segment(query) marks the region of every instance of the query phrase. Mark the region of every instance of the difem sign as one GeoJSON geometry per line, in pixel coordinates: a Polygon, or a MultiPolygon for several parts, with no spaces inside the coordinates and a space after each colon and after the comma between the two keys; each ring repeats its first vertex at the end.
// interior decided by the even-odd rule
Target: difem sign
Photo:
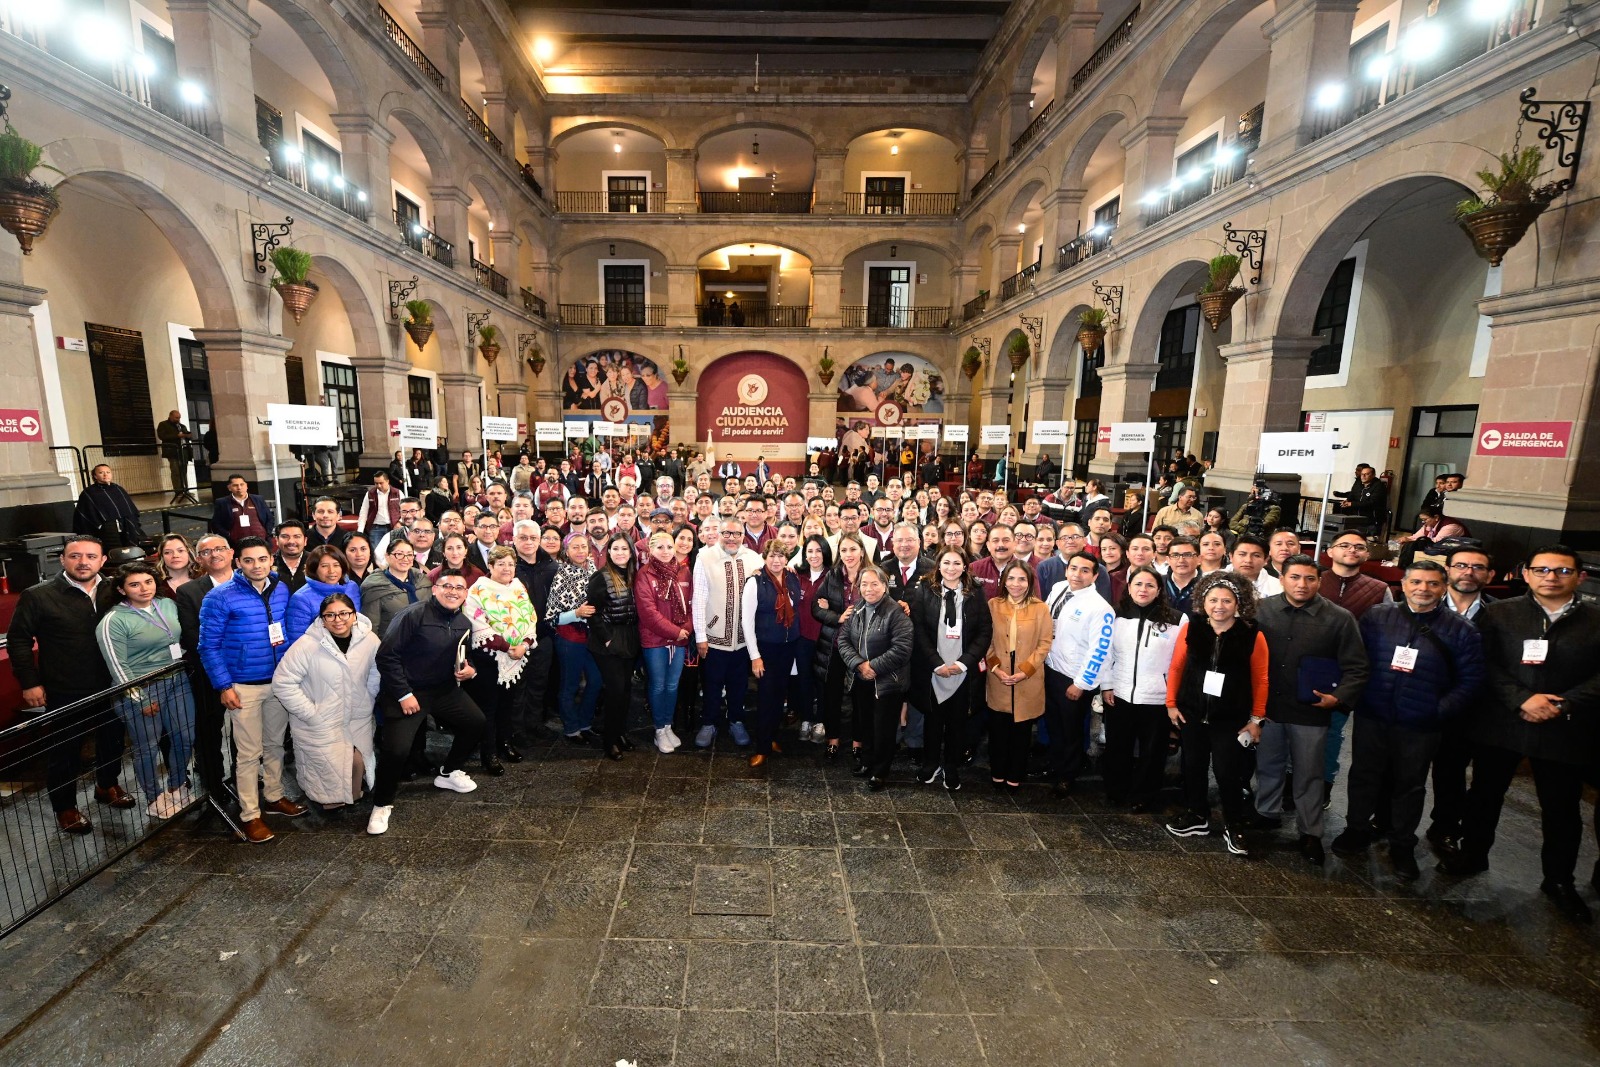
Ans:
{"type": "Polygon", "coordinates": [[[809,427],[808,385],[804,371],[788,360],[772,353],[746,352],[727,356],[713,363],[699,378],[696,442],[710,441],[718,459],[731,458],[748,467],[761,455],[780,473],[801,473],[809,427]]]}

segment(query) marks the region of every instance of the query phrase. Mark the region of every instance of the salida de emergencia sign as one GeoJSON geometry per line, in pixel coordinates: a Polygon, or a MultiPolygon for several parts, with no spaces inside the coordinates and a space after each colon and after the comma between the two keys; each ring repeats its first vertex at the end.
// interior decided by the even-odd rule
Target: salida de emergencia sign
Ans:
{"type": "Polygon", "coordinates": [[[1562,458],[1566,456],[1573,426],[1573,422],[1499,422],[1481,424],[1477,438],[1476,455],[1525,458],[1562,458]]]}

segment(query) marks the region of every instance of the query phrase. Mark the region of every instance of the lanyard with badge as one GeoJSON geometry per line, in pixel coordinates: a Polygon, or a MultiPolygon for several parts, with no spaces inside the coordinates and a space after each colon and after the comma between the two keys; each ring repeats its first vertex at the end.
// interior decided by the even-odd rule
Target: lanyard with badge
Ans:
{"type": "Polygon", "coordinates": [[[268,621],[268,635],[271,645],[275,647],[285,643],[285,635],[282,623],[273,619],[270,597],[273,585],[269,583],[266,593],[262,598],[268,621]]]}
{"type": "MultiPolygon", "coordinates": [[[[148,610],[135,609],[148,616],[150,620],[162,630],[170,639],[174,637],[171,628],[161,616],[159,611],[153,602],[148,610]]],[[[168,650],[171,660],[175,662],[182,659],[183,651],[180,643],[175,640],[170,640],[168,646],[168,650]]]]}

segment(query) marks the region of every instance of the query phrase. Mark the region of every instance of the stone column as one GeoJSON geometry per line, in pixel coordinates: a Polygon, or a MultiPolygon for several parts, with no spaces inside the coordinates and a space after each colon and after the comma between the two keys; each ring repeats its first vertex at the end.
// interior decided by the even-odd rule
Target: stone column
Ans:
{"type": "Polygon", "coordinates": [[[1038,114],[1038,109],[1050,101],[1039,101],[1032,107],[1028,106],[1035,98],[1031,91],[1008,93],[1006,109],[1009,119],[1005,134],[1004,145],[1007,158],[1011,152],[1011,146],[1022,134],[1038,114]]]}
{"type": "MultiPolygon", "coordinates": [[[[10,282],[0,282],[0,349],[9,356],[0,362],[0,386],[7,406],[37,412],[41,441],[9,444],[0,449],[0,508],[72,499],[72,484],[57,471],[57,462],[48,447],[77,443],[56,435],[57,429],[65,434],[66,426],[53,426],[44,386],[45,377],[39,364],[32,309],[47,299],[45,290],[10,282]]],[[[20,257],[13,244],[0,257],[10,261],[12,276],[20,275],[20,257]]],[[[152,440],[155,420],[151,420],[152,440]]]]}
{"type": "Polygon", "coordinates": [[[1134,210],[1146,193],[1157,190],[1167,185],[1173,174],[1176,139],[1186,120],[1180,116],[1150,116],[1135,126],[1120,142],[1126,153],[1125,162],[1124,191],[1122,197],[1123,210],[1118,222],[1118,229],[1124,233],[1141,228],[1143,224],[1142,211],[1134,210]]]}
{"type": "Polygon", "coordinates": [[[256,130],[254,86],[249,43],[259,33],[260,25],[248,16],[246,4],[240,0],[171,0],[166,7],[173,26],[178,77],[198,85],[204,94],[203,105],[211,138],[233,153],[259,163],[265,154],[256,130]]]}
{"type": "Polygon", "coordinates": [[[820,215],[836,215],[846,212],[846,205],[844,181],[846,150],[818,150],[815,154],[815,191],[813,212],[820,215]]]}
{"type": "Polygon", "coordinates": [[[830,437],[835,433],[839,395],[837,390],[838,378],[818,392],[811,392],[807,394],[809,424],[807,436],[830,437]]]}
{"type": "MultiPolygon", "coordinates": [[[[255,421],[265,417],[267,403],[289,403],[285,359],[294,342],[281,336],[253,330],[196,330],[195,339],[205,345],[211,380],[215,424],[218,441],[218,462],[211,465],[214,488],[223,485],[230,476],[240,473],[254,484],[260,482],[262,494],[270,496],[273,447],[268,442],[268,429],[255,421]]],[[[277,450],[279,474],[285,486],[297,480],[298,465],[285,446],[277,450]]],[[[286,487],[284,499],[291,499],[286,487]]]]}
{"type": "Polygon", "coordinates": [[[1042,229],[1044,236],[1044,261],[1052,266],[1057,259],[1060,248],[1078,236],[1081,209],[1087,191],[1082,189],[1059,189],[1046,195],[1042,202],[1044,213],[1042,229]]]}
{"type": "MultiPolygon", "coordinates": [[[[1259,435],[1263,432],[1292,432],[1300,429],[1308,362],[1312,352],[1323,342],[1316,338],[1268,337],[1222,345],[1218,350],[1226,365],[1226,369],[1216,465],[1207,480],[1207,488],[1221,488],[1247,492],[1256,471],[1259,449],[1259,435]]],[[[1291,491],[1298,493],[1298,477],[1291,491]]]]}
{"type": "MultiPolygon", "coordinates": [[[[1009,409],[1013,398],[1013,391],[1009,379],[1009,371],[1002,369],[1001,385],[983,387],[974,391],[980,407],[979,425],[1010,425],[1011,420],[1009,409]]],[[[971,450],[987,459],[996,459],[1003,453],[999,446],[984,446],[979,443],[980,433],[974,431],[970,445],[971,450]]]]}
{"type": "Polygon", "coordinates": [[[518,377],[514,357],[508,361],[507,355],[503,354],[491,370],[491,381],[495,370],[500,371],[500,382],[492,384],[490,406],[497,409],[490,413],[530,422],[529,434],[532,433],[529,399],[530,387],[518,377]],[[498,397],[498,406],[494,401],[498,397]]]}
{"type": "Polygon", "coordinates": [[[682,387],[674,383],[669,385],[668,400],[669,423],[671,440],[674,444],[681,443],[696,444],[703,449],[705,437],[704,429],[697,426],[698,410],[698,392],[682,387]]]}
{"type": "Polygon", "coordinates": [[[514,156],[515,120],[516,111],[510,100],[509,93],[501,92],[484,92],[483,97],[486,117],[485,121],[491,131],[502,143],[501,155],[514,156]]]}
{"type": "Polygon", "coordinates": [[[422,39],[419,43],[425,55],[443,75],[446,83],[444,90],[452,106],[461,96],[460,59],[460,44],[464,35],[446,10],[424,10],[416,12],[422,31],[422,39]]]}
{"type": "Polygon", "coordinates": [[[697,266],[691,265],[670,265],[666,266],[667,284],[667,301],[666,324],[669,328],[686,328],[698,325],[696,305],[697,291],[697,266]]]}
{"type": "Polygon", "coordinates": [[[695,165],[696,153],[694,149],[667,149],[666,154],[667,161],[666,176],[666,209],[669,213],[692,214],[697,213],[695,165]]]}
{"type": "MultiPolygon", "coordinates": [[[[1071,383],[1055,379],[1030,378],[1025,386],[1026,406],[1030,423],[1040,420],[1055,421],[1070,418],[1067,406],[1073,396],[1071,383]]],[[[1038,366],[1041,358],[1037,353],[1034,358],[1038,366]]]]}
{"type": "Polygon", "coordinates": [[[359,462],[362,468],[386,468],[395,449],[389,426],[390,419],[410,417],[409,376],[410,365],[385,353],[352,356],[351,363],[356,373],[363,432],[363,448],[359,462]]]}
{"type": "Polygon", "coordinates": [[[540,184],[546,198],[554,200],[553,170],[557,155],[554,150],[530,146],[526,149],[527,163],[535,178],[540,184]]]}
{"type": "MultiPolygon", "coordinates": [[[[1286,156],[1311,141],[1322,108],[1317,107],[1315,96],[1325,85],[1349,83],[1352,76],[1349,67],[1350,37],[1359,0],[1290,0],[1279,5],[1274,16],[1262,28],[1271,45],[1261,143],[1254,156],[1258,169],[1286,156]]],[[[1348,108],[1351,87],[1346,85],[1345,98],[1338,106],[1348,108]]],[[[1365,72],[1355,72],[1354,78],[1365,78],[1365,72]]]]}
{"type": "Polygon", "coordinates": [[[428,191],[433,207],[432,232],[452,244],[454,248],[454,269],[468,277],[473,276],[469,253],[467,214],[472,198],[468,192],[456,186],[430,186],[428,191]]]}
{"type": "Polygon", "coordinates": [[[439,374],[439,381],[445,392],[444,411],[447,443],[452,453],[458,454],[468,448],[478,455],[483,448],[481,415],[486,413],[481,406],[483,377],[472,373],[449,372],[439,374]]]}
{"type": "Polygon", "coordinates": [[[970,198],[970,191],[986,172],[988,165],[989,150],[985,148],[970,148],[958,153],[958,164],[962,165],[964,177],[961,190],[963,203],[970,198]]]}
{"type": "Polygon", "coordinates": [[[1070,96],[1072,78],[1094,52],[1094,37],[1102,16],[1096,0],[1079,4],[1064,19],[1057,41],[1056,99],[1064,101],[1070,96]]]}
{"type": "Polygon", "coordinates": [[[843,266],[812,266],[812,289],[811,300],[812,308],[810,323],[813,328],[838,328],[841,323],[841,303],[840,292],[843,266]]]}
{"type": "Polygon", "coordinates": [[[1019,271],[1019,254],[1025,238],[1024,234],[1012,232],[998,234],[991,240],[992,258],[992,274],[987,286],[991,293],[989,307],[994,307],[999,303],[1001,284],[1019,271]]]}
{"type": "MultiPolygon", "coordinates": [[[[1119,422],[1148,422],[1149,399],[1159,367],[1155,362],[1144,363],[1126,363],[1102,368],[1099,373],[1103,384],[1098,425],[1105,426],[1119,422]]],[[[1138,470],[1142,477],[1148,460],[1144,453],[1117,454],[1106,451],[1105,446],[1097,445],[1096,453],[1089,470],[1096,475],[1111,475],[1138,470]]]]}
{"type": "Polygon", "coordinates": [[[391,193],[389,153],[395,135],[373,117],[365,114],[339,114],[332,117],[341,139],[343,168],[346,180],[367,194],[367,204],[372,217],[380,228],[391,225],[393,202],[391,193]]]}
{"type": "Polygon", "coordinates": [[[522,285],[521,277],[519,249],[523,240],[516,232],[496,229],[490,232],[489,239],[492,250],[492,263],[496,270],[508,279],[508,290],[507,299],[520,307],[521,299],[519,290],[522,285]]]}

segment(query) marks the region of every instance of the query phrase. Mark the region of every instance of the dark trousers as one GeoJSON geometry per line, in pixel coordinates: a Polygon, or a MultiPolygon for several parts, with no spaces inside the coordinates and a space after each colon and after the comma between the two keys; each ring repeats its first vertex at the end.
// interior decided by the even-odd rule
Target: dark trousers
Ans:
{"type": "Polygon", "coordinates": [[[601,674],[601,690],[597,717],[600,722],[602,739],[607,748],[619,745],[625,731],[632,690],[634,658],[595,652],[594,658],[601,674]]]}
{"type": "Polygon", "coordinates": [[[1104,709],[1106,738],[1103,760],[1103,771],[1107,797],[1117,802],[1153,801],[1160,792],[1167,753],[1167,739],[1170,723],[1164,704],[1136,704],[1118,700],[1104,709]]]}
{"type": "Polygon", "coordinates": [[[1091,711],[1093,691],[1087,690],[1075,701],[1066,693],[1073,680],[1047,666],[1045,670],[1045,687],[1046,703],[1044,717],[1049,740],[1049,771],[1052,782],[1071,783],[1086,770],[1088,761],[1085,743],[1086,720],[1091,711]]]}
{"type": "MultiPolygon", "coordinates": [[[[835,648],[818,649],[817,655],[828,655],[830,663],[820,695],[824,720],[826,738],[831,741],[851,740],[851,731],[845,729],[848,723],[844,705],[844,700],[851,674],[835,648]]],[[[861,740],[863,735],[857,733],[854,738],[861,740]]]]}
{"type": "Polygon", "coordinates": [[[757,708],[753,732],[754,752],[760,754],[768,753],[783,715],[786,699],[796,690],[795,679],[789,674],[795,665],[798,641],[784,644],[770,644],[761,646],[764,674],[757,680],[757,708]]]}
{"type": "Polygon", "coordinates": [[[935,702],[924,710],[924,730],[922,767],[927,769],[944,768],[946,780],[959,779],[959,769],[963,761],[970,692],[973,687],[972,672],[967,672],[963,677],[963,684],[948,700],[935,702]]]}
{"type": "MultiPolygon", "coordinates": [[[[96,702],[67,716],[54,719],[42,729],[46,782],[53,810],[58,813],[77,808],[77,780],[82,770],[81,753],[84,736],[91,733],[94,740],[94,763],[96,787],[102,789],[117,785],[124,745],[125,729],[109,702],[96,702]]],[[[45,714],[49,714],[91,694],[60,694],[45,714]]]]}
{"type": "Polygon", "coordinates": [[[394,700],[381,701],[382,723],[378,739],[378,764],[373,795],[374,806],[392,806],[406,761],[412,749],[413,740],[425,717],[431,716],[441,725],[453,732],[453,741],[442,766],[445,773],[463,768],[482,739],[486,726],[484,714],[461,687],[451,686],[442,689],[415,693],[421,709],[416,715],[405,715],[394,700]]]}
{"type": "MultiPolygon", "coordinates": [[[[1543,878],[1557,883],[1572,883],[1582,835],[1581,798],[1585,775],[1583,767],[1540,758],[1529,758],[1541,811],[1542,840],[1541,855],[1543,878]]],[[[1520,753],[1495,746],[1479,745],[1474,748],[1473,783],[1468,793],[1461,847],[1464,854],[1486,858],[1492,846],[1506,793],[1523,758],[1520,753]]]]}
{"type": "MultiPolygon", "coordinates": [[[[699,664],[691,666],[686,662],[680,674],[677,701],[673,724],[674,732],[681,737],[687,737],[698,729],[701,705],[703,701],[701,670],[699,664]]],[[[690,653],[694,653],[691,645],[690,653]]]]}
{"type": "Polygon", "coordinates": [[[1190,715],[1180,729],[1185,806],[1198,815],[1209,817],[1208,769],[1216,779],[1225,826],[1241,827],[1246,824],[1249,810],[1245,795],[1255,768],[1255,750],[1241,745],[1238,740],[1239,727],[1228,727],[1199,721],[1198,715],[1190,715]]]}
{"type": "Polygon", "coordinates": [[[538,645],[529,651],[522,675],[518,683],[519,698],[513,716],[513,733],[530,739],[543,722],[550,692],[555,689],[552,671],[554,660],[554,638],[541,638],[538,645]]]}
{"type": "Polygon", "coordinates": [[[989,713],[989,757],[990,773],[993,780],[1020,784],[1025,778],[1033,724],[1032,720],[1017,720],[1009,711],[1003,712],[990,708],[989,713]]]}
{"type": "Polygon", "coordinates": [[[190,666],[190,675],[195,705],[194,754],[197,775],[206,792],[221,799],[224,793],[223,728],[226,716],[219,697],[201,666],[190,666]]]}
{"type": "Polygon", "coordinates": [[[1430,816],[1432,826],[1451,838],[1459,835],[1465,814],[1467,791],[1467,770],[1472,758],[1473,747],[1467,734],[1466,724],[1458,720],[1445,726],[1433,760],[1432,775],[1434,803],[1430,816]]]}
{"type": "Polygon", "coordinates": [[[895,752],[900,710],[904,700],[904,693],[876,694],[876,681],[862,678],[856,675],[850,693],[854,722],[854,737],[864,742],[860,755],[872,778],[887,778],[895,752]]]}
{"type": "Polygon", "coordinates": [[[1410,729],[1357,713],[1352,721],[1352,759],[1349,772],[1348,825],[1362,833],[1381,805],[1388,804],[1388,834],[1392,849],[1410,850],[1416,845],[1416,830],[1422,816],[1429,767],[1440,744],[1440,732],[1410,729]]]}
{"type": "Polygon", "coordinates": [[[750,661],[746,649],[726,650],[710,648],[704,656],[701,669],[705,695],[702,725],[709,725],[722,729],[729,722],[744,723],[746,694],[750,661]]]}
{"type": "Polygon", "coordinates": [[[516,721],[516,714],[522,698],[522,677],[510,687],[499,684],[497,666],[493,659],[474,655],[471,660],[478,674],[464,685],[464,689],[484,716],[485,726],[481,742],[480,757],[486,763],[496,757],[501,747],[511,745],[516,721]]]}
{"type": "Polygon", "coordinates": [[[793,680],[794,685],[790,700],[790,711],[802,721],[814,721],[816,686],[814,667],[814,657],[816,649],[816,641],[802,637],[795,644],[794,662],[797,673],[793,680]]]}

